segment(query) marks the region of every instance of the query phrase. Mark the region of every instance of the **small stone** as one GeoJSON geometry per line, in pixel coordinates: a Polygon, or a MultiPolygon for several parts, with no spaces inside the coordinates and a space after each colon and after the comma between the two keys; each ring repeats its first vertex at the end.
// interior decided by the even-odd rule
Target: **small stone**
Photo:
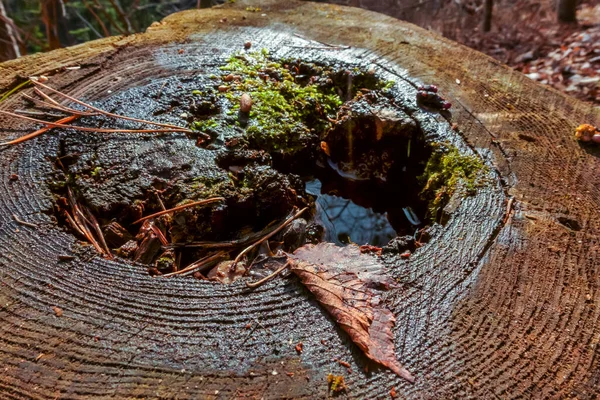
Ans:
{"type": "Polygon", "coordinates": [[[244,48],[247,50],[251,48],[252,47],[252,43],[249,41],[248,41],[244,43],[244,48]]]}
{"type": "Polygon", "coordinates": [[[272,373],[272,375],[278,375],[278,372],[275,370],[273,370],[272,373]]]}
{"type": "Polygon", "coordinates": [[[218,91],[221,92],[225,92],[229,90],[229,87],[227,86],[221,85],[218,87],[218,91]]]}

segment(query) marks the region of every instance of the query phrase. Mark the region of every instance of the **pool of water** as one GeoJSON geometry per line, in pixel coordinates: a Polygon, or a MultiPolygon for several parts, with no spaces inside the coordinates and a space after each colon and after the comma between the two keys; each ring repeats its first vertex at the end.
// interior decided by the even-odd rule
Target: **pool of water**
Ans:
{"type": "Polygon", "coordinates": [[[316,207],[315,222],[323,226],[325,230],[323,240],[341,245],[352,242],[360,245],[369,244],[377,246],[384,246],[398,234],[390,223],[387,212],[376,212],[370,207],[364,207],[347,198],[335,194],[336,190],[324,190],[322,182],[317,178],[306,182],[306,191],[316,197],[316,207]]]}

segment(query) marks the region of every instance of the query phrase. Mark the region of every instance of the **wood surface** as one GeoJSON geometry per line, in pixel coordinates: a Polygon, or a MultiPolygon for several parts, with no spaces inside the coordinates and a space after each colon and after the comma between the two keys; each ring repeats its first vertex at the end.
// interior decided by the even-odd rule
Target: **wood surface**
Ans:
{"type": "MultiPolygon", "coordinates": [[[[106,98],[110,93],[177,73],[182,62],[193,63],[195,50],[205,55],[213,48],[239,48],[249,39],[257,46],[282,48],[301,38],[351,46],[354,52],[382,65],[401,79],[437,84],[453,104],[452,114],[465,142],[491,162],[500,180],[499,192],[465,202],[463,218],[449,224],[444,233],[417,252],[401,272],[390,265],[391,275],[409,277],[409,283],[385,298],[397,319],[395,334],[397,359],[417,378],[412,385],[386,370],[374,368],[297,281],[276,279],[251,292],[240,282],[228,286],[185,279],[158,280],[124,262],[103,260],[92,251],[69,262],[58,262],[58,255],[71,253],[78,245],[71,234],[55,226],[46,211],[53,204],[44,178],[51,168],[41,146],[52,144],[51,137],[0,150],[0,397],[10,399],[55,398],[326,398],[328,373],[345,374],[349,398],[389,398],[393,386],[400,398],[463,399],[564,398],[593,399],[600,393],[600,284],[598,151],[581,146],[571,138],[580,123],[600,124],[599,110],[536,83],[488,57],[412,25],[360,9],[292,1],[238,1],[220,8],[188,11],[172,15],[141,34],[109,38],[0,64],[0,92],[13,87],[30,75],[49,74],[53,85],[75,96],[90,100],[106,98]],[[302,340],[304,352],[298,355],[293,346],[302,340]],[[350,373],[336,359],[351,363],[350,373]],[[12,215],[37,226],[19,224],[12,215]],[[259,12],[246,11],[249,6],[262,8],[259,12]]],[[[1,118],[0,139],[5,140],[32,129],[29,124],[1,118]]],[[[0,108],[9,109],[22,100],[12,95],[0,108]]]]}

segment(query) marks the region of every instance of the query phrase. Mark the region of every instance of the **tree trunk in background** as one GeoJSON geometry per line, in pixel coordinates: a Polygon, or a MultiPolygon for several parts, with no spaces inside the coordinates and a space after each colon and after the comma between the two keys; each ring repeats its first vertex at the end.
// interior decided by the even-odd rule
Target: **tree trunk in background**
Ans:
{"type": "Polygon", "coordinates": [[[577,23],[576,14],[577,0],[557,0],[557,13],[558,21],[564,23],[577,23]]]}
{"type": "Polygon", "coordinates": [[[14,29],[14,25],[11,19],[8,17],[2,1],[0,1],[0,62],[20,57],[20,51],[17,38],[17,33],[14,29]]]}
{"type": "Polygon", "coordinates": [[[41,5],[42,19],[46,28],[46,35],[49,49],[52,50],[62,47],[61,40],[61,35],[64,41],[68,39],[68,33],[65,21],[66,11],[62,0],[42,0],[41,5]]]}
{"type": "Polygon", "coordinates": [[[492,18],[493,6],[493,0],[485,0],[484,5],[484,12],[483,27],[483,31],[488,33],[491,29],[492,18]]]}

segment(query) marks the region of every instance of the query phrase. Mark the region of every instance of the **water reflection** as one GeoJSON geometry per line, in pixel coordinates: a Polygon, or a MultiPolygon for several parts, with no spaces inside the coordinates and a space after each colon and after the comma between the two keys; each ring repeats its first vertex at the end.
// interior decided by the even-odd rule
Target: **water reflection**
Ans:
{"type": "Polygon", "coordinates": [[[306,191],[316,197],[316,209],[315,222],[321,224],[325,229],[323,240],[341,245],[348,244],[350,241],[360,245],[367,244],[378,246],[385,246],[392,238],[396,237],[396,232],[388,220],[387,213],[379,213],[370,208],[365,208],[348,199],[329,193],[322,194],[322,184],[319,179],[306,182],[306,191]]]}

